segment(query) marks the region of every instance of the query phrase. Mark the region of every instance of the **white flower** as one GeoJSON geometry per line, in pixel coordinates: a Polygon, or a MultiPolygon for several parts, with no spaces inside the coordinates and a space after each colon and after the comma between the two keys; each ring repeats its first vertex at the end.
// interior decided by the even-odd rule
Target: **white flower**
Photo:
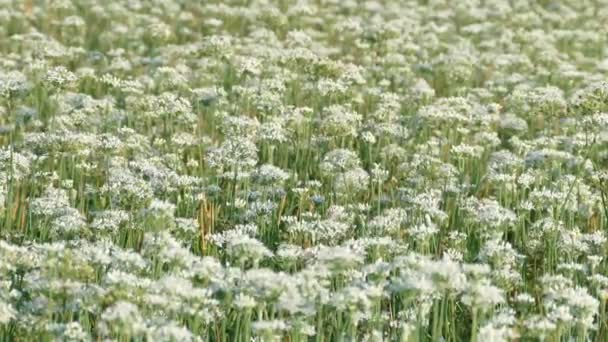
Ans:
{"type": "Polygon", "coordinates": [[[248,236],[240,235],[241,236],[236,236],[226,243],[226,253],[237,261],[242,264],[243,262],[250,261],[256,265],[262,258],[270,257],[274,254],[259,241],[248,236]]]}
{"type": "Polygon", "coordinates": [[[336,173],[354,169],[360,165],[360,161],[358,155],[354,152],[350,150],[342,149],[337,149],[327,153],[324,157],[322,162],[320,166],[322,171],[328,174],[336,173]]]}
{"type": "Polygon", "coordinates": [[[5,302],[0,299],[0,324],[7,324],[16,317],[17,313],[10,304],[5,302]]]}
{"type": "Polygon", "coordinates": [[[25,75],[18,71],[12,70],[8,72],[0,72],[0,96],[5,97],[11,97],[23,92],[27,90],[30,86],[25,75]]]}
{"type": "Polygon", "coordinates": [[[497,327],[490,323],[485,325],[480,328],[477,338],[481,341],[503,342],[511,341],[517,338],[517,336],[511,328],[506,327],[502,326],[503,327],[497,327]]]}
{"type": "Polygon", "coordinates": [[[349,194],[355,192],[366,190],[369,184],[369,174],[363,169],[358,167],[336,175],[335,183],[335,187],[337,191],[342,193],[349,194]]]}
{"type": "Polygon", "coordinates": [[[186,342],[195,341],[200,341],[201,339],[195,335],[185,327],[181,326],[175,322],[170,322],[159,325],[154,325],[146,329],[147,340],[150,340],[162,342],[167,342],[182,341],[186,342]]]}
{"type": "Polygon", "coordinates": [[[136,305],[125,301],[118,301],[104,310],[101,315],[102,322],[99,324],[99,329],[101,333],[106,335],[115,332],[129,334],[137,334],[143,332],[145,328],[144,323],[138,308],[136,305]]]}
{"type": "Polygon", "coordinates": [[[68,70],[63,66],[58,66],[48,70],[46,76],[44,80],[53,86],[58,87],[69,86],[76,82],[78,78],[75,74],[68,70]]]}
{"type": "Polygon", "coordinates": [[[462,298],[462,302],[469,307],[480,309],[485,311],[505,302],[504,291],[497,287],[490,284],[486,281],[480,281],[478,282],[472,282],[467,288],[462,298]]]}
{"type": "Polygon", "coordinates": [[[248,295],[242,293],[238,293],[240,294],[237,294],[234,300],[234,306],[241,310],[251,309],[255,308],[258,304],[256,300],[252,297],[248,295]]]}
{"type": "Polygon", "coordinates": [[[289,325],[282,320],[259,320],[252,323],[252,329],[256,332],[260,334],[280,332],[288,329],[289,325]]]}
{"type": "Polygon", "coordinates": [[[273,165],[265,164],[261,166],[256,170],[252,174],[252,180],[264,185],[277,185],[285,181],[290,177],[288,173],[281,169],[273,165]]]}

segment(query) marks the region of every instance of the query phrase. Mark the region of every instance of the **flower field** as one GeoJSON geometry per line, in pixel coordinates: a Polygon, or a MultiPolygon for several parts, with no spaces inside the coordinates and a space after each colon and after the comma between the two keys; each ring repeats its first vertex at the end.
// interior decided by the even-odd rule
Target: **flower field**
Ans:
{"type": "Polygon", "coordinates": [[[230,341],[331,342],[335,341],[472,342],[531,341],[568,342],[608,342],[608,0],[209,0],[0,0],[0,341],[115,341],[119,342],[230,341]]]}

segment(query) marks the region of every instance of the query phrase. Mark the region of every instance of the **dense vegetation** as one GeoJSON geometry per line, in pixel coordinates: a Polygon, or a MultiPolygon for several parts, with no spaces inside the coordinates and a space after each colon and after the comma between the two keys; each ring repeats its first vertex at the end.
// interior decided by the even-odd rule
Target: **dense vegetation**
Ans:
{"type": "Polygon", "coordinates": [[[190,1],[186,0],[0,0],[0,341],[480,341],[607,341],[608,118],[608,2],[604,0],[419,0],[277,0],[190,1]]]}

